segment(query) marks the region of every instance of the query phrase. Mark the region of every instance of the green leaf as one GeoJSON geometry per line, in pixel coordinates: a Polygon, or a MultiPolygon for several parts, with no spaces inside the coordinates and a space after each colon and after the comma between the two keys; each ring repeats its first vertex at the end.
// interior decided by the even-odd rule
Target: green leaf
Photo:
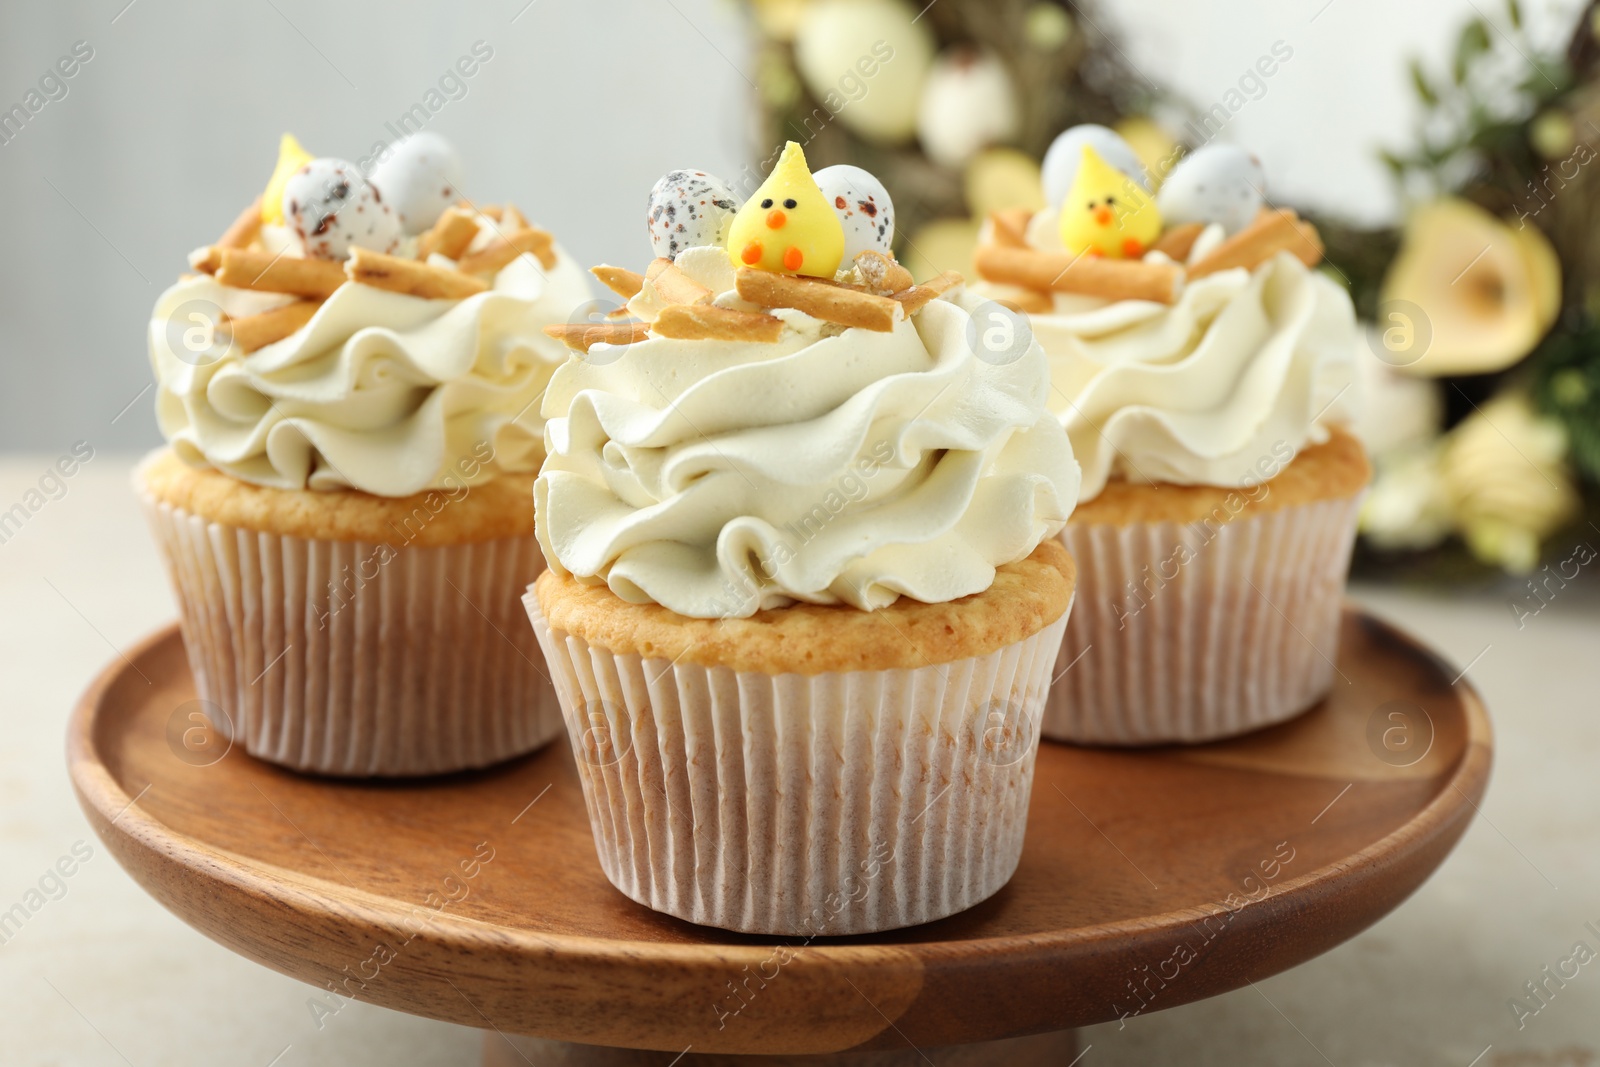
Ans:
{"type": "Polygon", "coordinates": [[[1530,361],[1534,371],[1535,397],[1541,410],[1563,422],[1569,437],[1571,456],[1578,469],[1591,481],[1600,482],[1600,331],[1591,323],[1583,323],[1575,329],[1559,327],[1536,351],[1530,361]]]}
{"type": "Polygon", "coordinates": [[[1454,80],[1458,85],[1465,82],[1472,65],[1479,57],[1488,52],[1490,47],[1489,26],[1483,19],[1479,18],[1471,21],[1464,27],[1458,40],[1453,65],[1454,80]]]}
{"type": "Polygon", "coordinates": [[[1523,20],[1522,9],[1519,0],[1507,0],[1507,9],[1508,17],[1512,27],[1519,30],[1522,28],[1523,20]]]}
{"type": "Polygon", "coordinates": [[[1380,150],[1379,155],[1381,160],[1388,168],[1396,179],[1402,178],[1408,168],[1408,161],[1388,150],[1380,150]]]}
{"type": "Polygon", "coordinates": [[[1410,70],[1414,87],[1420,99],[1426,106],[1433,107],[1438,105],[1439,99],[1437,94],[1429,82],[1420,60],[1412,59],[1410,66],[1410,70]]]}

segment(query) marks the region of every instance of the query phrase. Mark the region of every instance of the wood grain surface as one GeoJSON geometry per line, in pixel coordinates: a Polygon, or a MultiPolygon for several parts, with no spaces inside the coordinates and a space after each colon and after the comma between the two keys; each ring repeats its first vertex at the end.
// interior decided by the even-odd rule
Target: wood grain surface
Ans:
{"type": "Polygon", "coordinates": [[[560,743],[498,770],[404,784],[322,781],[257,763],[202,726],[176,626],[156,634],[112,664],[84,695],[69,728],[70,775],[91,823],[130,875],[173,912],[226,947],[309,984],[316,1010],[336,1014],[350,997],[508,1035],[695,1054],[796,1055],[948,1046],[1038,1034],[1171,1007],[1238,987],[1314,957],[1364,929],[1406,898],[1440,864],[1472,818],[1488,781],[1491,745],[1487,715],[1466,681],[1412,639],[1353,609],[1347,610],[1334,693],[1295,723],[1208,747],[1135,751],[1091,750],[1044,743],[1038,757],[1026,851],[1014,880],[992,900],[949,920],[884,935],[785,943],[696,927],[640,908],[613,889],[599,870],[570,749],[560,743]]]}

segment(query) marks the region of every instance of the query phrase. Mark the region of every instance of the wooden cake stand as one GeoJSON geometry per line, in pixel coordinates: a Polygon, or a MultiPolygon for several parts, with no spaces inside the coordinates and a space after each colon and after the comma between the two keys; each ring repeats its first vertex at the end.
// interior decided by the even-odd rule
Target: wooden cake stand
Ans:
{"type": "Polygon", "coordinates": [[[563,743],[489,772],[397,784],[303,778],[250,758],[202,726],[177,627],[156,634],[109,667],[87,691],[69,727],[70,772],[84,811],[120,864],[163,905],[210,937],[249,958],[324,990],[329,1012],[349,997],[485,1030],[485,1064],[860,1064],[1068,1064],[1074,1027],[1155,1011],[1228,991],[1313,958],[1366,928],[1406,898],[1440,864],[1473,817],[1488,780],[1492,738],[1480,699],[1434,654],[1375,618],[1347,608],[1334,692],[1319,708],[1286,725],[1211,746],[1138,751],[1094,750],[1044,743],[1039,751],[1025,854],[1011,884],[980,907],[936,923],[879,935],[811,940],[747,937],[687,924],[637,906],[610,886],[599,868],[569,745],[563,743]]]}

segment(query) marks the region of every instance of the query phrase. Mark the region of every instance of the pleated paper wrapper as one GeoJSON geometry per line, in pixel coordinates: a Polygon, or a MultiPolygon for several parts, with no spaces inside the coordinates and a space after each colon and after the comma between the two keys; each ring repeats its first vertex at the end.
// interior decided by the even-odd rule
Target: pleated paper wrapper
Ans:
{"type": "Polygon", "coordinates": [[[451,546],[383,548],[375,544],[302,539],[219,525],[144,494],[147,515],[167,561],[180,609],[184,640],[197,690],[216,726],[251,755],[302,772],[343,776],[418,776],[492,765],[536,749],[563,731],[562,717],[540,651],[517,601],[521,591],[545,566],[533,536],[451,546]]]}
{"type": "Polygon", "coordinates": [[[1061,538],[1078,565],[1078,590],[1043,720],[1044,738],[1083,744],[1128,745],[1207,741],[1233,736],[1291,719],[1320,701],[1334,684],[1343,596],[1361,497],[1293,506],[1220,524],[1068,524],[1061,538]]]}
{"type": "Polygon", "coordinates": [[[561,697],[603,872],[622,893],[643,905],[694,923],[749,933],[806,937],[868,933],[932,921],[972,907],[1002,889],[1020,859],[1038,741],[1037,725],[1066,618],[988,656],[913,669],[777,676],[610,652],[548,625],[532,589],[524,599],[561,697]]]}

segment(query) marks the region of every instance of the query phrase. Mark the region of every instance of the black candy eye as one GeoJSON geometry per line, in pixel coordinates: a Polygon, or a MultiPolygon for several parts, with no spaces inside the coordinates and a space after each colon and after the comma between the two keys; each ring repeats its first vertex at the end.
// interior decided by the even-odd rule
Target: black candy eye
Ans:
{"type": "Polygon", "coordinates": [[[773,207],[773,201],[770,197],[762,201],[760,206],[764,209],[773,207]]]}
{"type": "Polygon", "coordinates": [[[1107,197],[1106,202],[1108,206],[1114,206],[1116,202],[1115,197],[1107,197]]]}
{"type": "Polygon", "coordinates": [[[783,205],[785,209],[793,209],[797,207],[797,201],[791,198],[783,200],[783,205]]]}

